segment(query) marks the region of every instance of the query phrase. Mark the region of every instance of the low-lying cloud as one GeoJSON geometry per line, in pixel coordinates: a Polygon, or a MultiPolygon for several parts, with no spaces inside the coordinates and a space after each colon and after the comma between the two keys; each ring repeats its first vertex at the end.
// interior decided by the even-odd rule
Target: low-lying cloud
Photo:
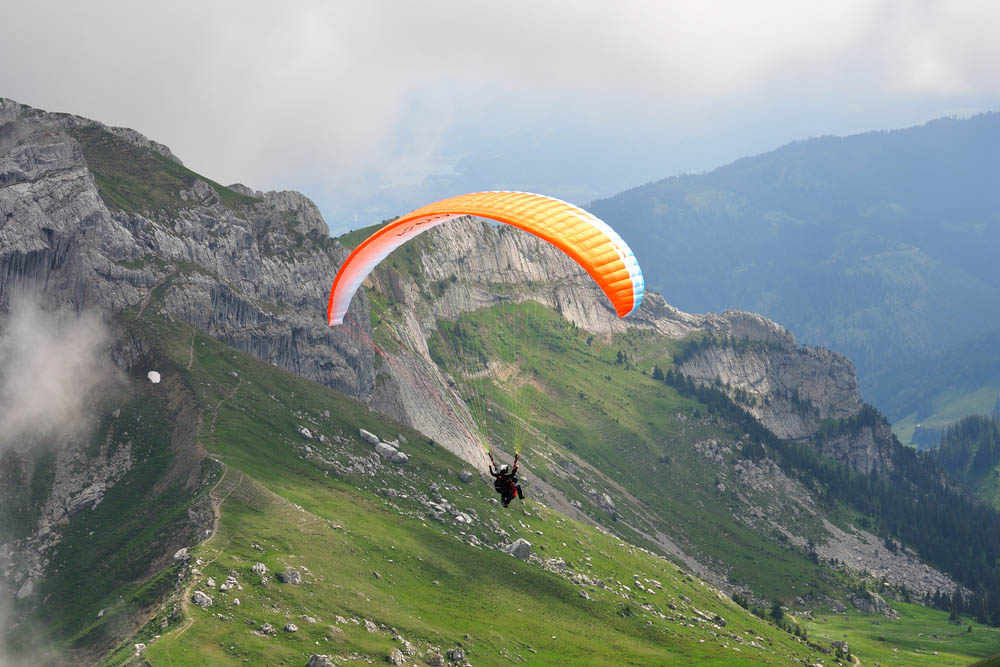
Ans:
{"type": "Polygon", "coordinates": [[[12,447],[25,448],[42,439],[52,441],[71,437],[88,424],[89,409],[114,383],[118,373],[109,357],[110,337],[108,328],[97,313],[67,313],[42,310],[36,298],[22,296],[14,300],[8,313],[0,321],[0,453],[12,447]]]}

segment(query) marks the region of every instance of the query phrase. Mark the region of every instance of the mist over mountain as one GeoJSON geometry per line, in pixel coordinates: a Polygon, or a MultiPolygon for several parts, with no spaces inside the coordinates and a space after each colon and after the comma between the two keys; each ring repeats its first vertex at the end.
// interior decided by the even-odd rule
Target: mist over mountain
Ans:
{"type": "Polygon", "coordinates": [[[697,312],[739,308],[760,313],[782,323],[805,342],[836,349],[855,361],[864,389],[873,373],[924,357],[1000,327],[1000,292],[995,263],[1000,247],[1000,167],[1000,113],[989,113],[966,119],[945,118],[902,130],[873,132],[847,137],[824,137],[792,143],[760,156],[748,157],[705,174],[677,176],[638,187],[592,204],[591,209],[629,239],[644,270],[647,284],[683,310],[697,312]]]}

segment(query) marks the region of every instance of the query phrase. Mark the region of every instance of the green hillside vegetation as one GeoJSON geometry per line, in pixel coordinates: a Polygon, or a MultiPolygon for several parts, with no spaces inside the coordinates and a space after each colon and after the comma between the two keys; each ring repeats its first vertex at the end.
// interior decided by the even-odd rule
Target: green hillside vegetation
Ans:
{"type": "Polygon", "coordinates": [[[959,480],[980,497],[995,507],[1000,507],[1000,423],[995,416],[972,415],[962,419],[944,431],[938,449],[933,451],[934,457],[948,473],[959,480]]]}
{"type": "Polygon", "coordinates": [[[137,642],[149,643],[144,656],[151,664],[303,664],[311,653],[326,653],[345,661],[355,654],[381,660],[394,648],[405,648],[400,636],[424,656],[461,647],[474,664],[564,664],[573,660],[613,664],[729,664],[815,660],[815,649],[745,611],[672,563],[531,501],[501,511],[491,486],[479,477],[464,485],[456,475],[466,465],[413,430],[389,421],[349,398],[239,353],[179,323],[147,315],[136,326],[172,360],[166,374],[177,374],[194,393],[204,411],[199,439],[224,470],[212,492],[222,511],[218,532],[193,552],[197,560],[183,570],[173,599],[160,607],[142,631],[105,660],[105,665],[128,662],[137,642]],[[359,426],[392,440],[402,434],[410,460],[401,468],[385,462],[370,471],[362,463],[372,458],[372,447],[358,438],[359,426]],[[524,562],[484,546],[499,540],[494,524],[513,537],[526,537],[543,561],[524,562]],[[429,519],[424,497],[441,497],[473,520],[470,524],[429,519]],[[299,567],[303,584],[280,584],[272,574],[299,567]],[[204,609],[188,603],[192,590],[206,590],[216,602],[204,609]],[[244,590],[221,593],[217,587],[234,571],[244,590]],[[256,561],[268,566],[266,582],[249,571],[256,561]],[[256,635],[266,622],[277,629],[276,635],[256,635]],[[296,430],[304,424],[314,436],[307,441],[296,430]],[[299,626],[294,634],[283,629],[289,621],[299,626]],[[214,591],[205,586],[209,576],[217,581],[214,591]]]}
{"type": "Polygon", "coordinates": [[[87,164],[93,175],[100,194],[109,207],[127,212],[161,211],[167,213],[174,213],[181,209],[192,207],[202,202],[183,199],[180,195],[181,190],[189,190],[200,180],[206,182],[214,191],[224,205],[230,208],[256,203],[256,198],[246,196],[203,177],[180,164],[156,152],[134,146],[103,128],[95,126],[70,128],[69,133],[81,144],[87,164]]]}
{"type": "Polygon", "coordinates": [[[889,605],[901,615],[898,619],[891,619],[884,616],[865,614],[852,610],[846,613],[835,613],[828,610],[817,612],[809,619],[799,619],[811,637],[828,644],[837,641],[847,641],[850,653],[864,665],[906,666],[929,665],[969,665],[970,656],[987,655],[997,650],[1000,633],[997,629],[981,625],[969,618],[960,618],[955,622],[949,621],[947,613],[897,601],[891,601],[889,605]]]}
{"type": "Polygon", "coordinates": [[[969,415],[992,413],[1000,395],[1000,331],[995,331],[970,341],[957,344],[930,358],[914,362],[886,372],[874,375],[864,388],[867,399],[879,406],[893,423],[893,429],[903,442],[924,448],[936,445],[946,427],[969,415]],[[918,429],[929,432],[921,439],[918,429]]]}
{"type": "MultiPolygon", "coordinates": [[[[571,500],[585,501],[591,488],[602,488],[615,499],[624,497],[618,485],[639,503],[617,502],[613,529],[634,543],[656,548],[651,538],[659,533],[685,537],[685,548],[700,558],[728,563],[731,580],[746,585],[761,596],[791,598],[811,592],[828,592],[836,586],[836,577],[809,560],[807,553],[774,536],[735,519],[745,506],[734,489],[720,490],[717,468],[692,446],[694,442],[731,439],[734,435],[726,421],[708,413],[704,406],[647,375],[636,359],[643,353],[650,355],[645,338],[637,333],[622,336],[603,346],[588,333],[574,328],[551,311],[531,301],[517,306],[503,306],[462,316],[457,324],[479,341],[470,344],[502,361],[517,338],[518,364],[541,390],[534,399],[525,458],[531,472],[562,491],[571,500]],[[516,333],[499,321],[503,315],[517,317],[516,333]]],[[[501,448],[512,430],[500,390],[495,382],[469,381],[468,392],[482,392],[494,411],[490,415],[490,431],[501,448]]],[[[448,333],[431,340],[432,353],[459,379],[470,369],[439,349],[455,346],[448,333]]],[[[818,538],[823,533],[816,518],[800,517],[794,528],[801,534],[818,538]]],[[[581,505],[598,522],[608,522],[608,514],[586,502],[581,505]]],[[[763,505],[782,501],[762,494],[755,499],[763,505]]],[[[668,350],[661,347],[660,365],[670,365],[668,350]]]]}

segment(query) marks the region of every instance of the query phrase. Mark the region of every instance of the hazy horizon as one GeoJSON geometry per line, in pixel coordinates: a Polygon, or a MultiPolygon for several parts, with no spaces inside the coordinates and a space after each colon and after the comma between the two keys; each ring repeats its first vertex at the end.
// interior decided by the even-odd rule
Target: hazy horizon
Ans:
{"type": "Polygon", "coordinates": [[[971,2],[852,2],[823,6],[786,2],[760,6],[738,1],[701,5],[633,2],[617,6],[559,0],[541,4],[517,2],[498,7],[484,3],[301,2],[281,9],[262,2],[151,6],[109,1],[81,5],[59,1],[10,6],[5,13],[14,30],[1,44],[0,95],[46,110],[68,112],[135,129],[169,146],[190,168],[223,183],[241,182],[256,189],[296,189],[317,201],[333,233],[374,223],[445,195],[484,189],[534,190],[581,204],[680,173],[699,173],[797,140],[911,126],[944,116],[968,116],[1000,108],[1000,46],[989,30],[1000,18],[1000,7],[971,2]]]}

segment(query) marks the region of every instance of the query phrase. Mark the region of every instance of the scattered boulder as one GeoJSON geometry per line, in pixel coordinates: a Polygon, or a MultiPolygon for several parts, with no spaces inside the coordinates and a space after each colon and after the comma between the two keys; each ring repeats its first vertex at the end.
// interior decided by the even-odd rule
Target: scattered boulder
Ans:
{"type": "Polygon", "coordinates": [[[304,426],[298,426],[297,431],[303,439],[309,440],[313,440],[313,435],[309,429],[304,426]]]}
{"type": "Polygon", "coordinates": [[[382,458],[387,459],[391,458],[393,454],[397,453],[398,450],[387,443],[379,442],[375,446],[375,450],[382,458]]]}
{"type": "Polygon", "coordinates": [[[862,594],[856,595],[851,598],[851,603],[860,611],[864,613],[879,614],[884,615],[890,618],[898,618],[898,613],[890,607],[881,596],[872,591],[866,591],[862,594]]]}
{"type": "Polygon", "coordinates": [[[603,509],[609,513],[613,518],[617,518],[617,510],[613,501],[607,493],[601,493],[597,499],[597,504],[603,509]]]}
{"type": "Polygon", "coordinates": [[[380,442],[379,437],[363,428],[359,430],[360,437],[371,444],[377,446],[380,442]]]}
{"type": "Polygon", "coordinates": [[[251,569],[252,573],[262,576],[267,573],[267,568],[265,564],[261,562],[256,562],[251,569]]]}
{"type": "Polygon", "coordinates": [[[219,587],[219,591],[225,592],[232,589],[237,589],[242,590],[242,588],[239,584],[237,580],[234,576],[231,575],[226,578],[225,582],[219,587]]]}
{"type": "Polygon", "coordinates": [[[393,639],[400,642],[402,646],[401,651],[407,656],[412,656],[416,654],[416,650],[410,642],[400,635],[395,635],[393,639]]]}
{"type": "Polygon", "coordinates": [[[406,663],[406,658],[400,650],[399,648],[393,648],[390,652],[386,658],[387,662],[393,665],[402,665],[406,663]]]}
{"type": "Polygon", "coordinates": [[[336,667],[335,663],[325,654],[312,654],[310,657],[305,667],[336,667]]]}
{"type": "Polygon", "coordinates": [[[185,562],[190,561],[192,557],[189,555],[187,546],[175,552],[172,560],[180,562],[185,562]]]}
{"type": "Polygon", "coordinates": [[[302,577],[301,572],[295,568],[289,567],[283,572],[276,575],[277,579],[282,583],[297,585],[302,584],[302,577]]]}
{"type": "Polygon", "coordinates": [[[583,589],[579,590],[579,594],[581,598],[589,600],[591,598],[590,597],[587,591],[583,589]]]}
{"type": "Polygon", "coordinates": [[[213,577],[209,577],[206,582],[208,587],[213,588],[215,588],[216,584],[216,583],[213,577]]]}
{"type": "Polygon", "coordinates": [[[378,626],[372,621],[368,619],[365,619],[364,622],[365,629],[370,633],[374,633],[378,632],[378,626]]]}
{"type": "Polygon", "coordinates": [[[849,645],[848,641],[836,640],[831,642],[831,647],[837,650],[839,649],[845,656],[850,654],[849,645]]]}
{"type": "Polygon", "coordinates": [[[431,667],[443,667],[444,663],[444,658],[441,654],[437,653],[429,653],[425,658],[425,662],[431,667]]]}
{"type": "Polygon", "coordinates": [[[456,662],[461,662],[465,660],[465,654],[464,649],[460,647],[455,647],[457,648],[450,649],[447,654],[449,659],[456,662]]]}
{"type": "Polygon", "coordinates": [[[276,630],[271,623],[264,623],[261,628],[261,632],[268,635],[272,635],[276,634],[276,630]]]}
{"type": "Polygon", "coordinates": [[[192,601],[196,606],[205,607],[211,606],[213,603],[213,599],[204,592],[199,590],[194,592],[192,596],[192,601]]]}
{"type": "Polygon", "coordinates": [[[474,479],[474,475],[471,471],[462,469],[458,474],[459,479],[464,483],[469,483],[474,479]]]}
{"type": "Polygon", "coordinates": [[[523,538],[519,538],[510,546],[509,553],[513,556],[524,561],[528,560],[531,554],[531,543],[523,538]]]}
{"type": "Polygon", "coordinates": [[[298,626],[290,622],[289,622],[284,626],[284,630],[289,633],[294,633],[298,631],[298,626]]]}
{"type": "Polygon", "coordinates": [[[233,603],[231,603],[235,606],[240,606],[240,602],[239,598],[234,598],[233,603]]]}

